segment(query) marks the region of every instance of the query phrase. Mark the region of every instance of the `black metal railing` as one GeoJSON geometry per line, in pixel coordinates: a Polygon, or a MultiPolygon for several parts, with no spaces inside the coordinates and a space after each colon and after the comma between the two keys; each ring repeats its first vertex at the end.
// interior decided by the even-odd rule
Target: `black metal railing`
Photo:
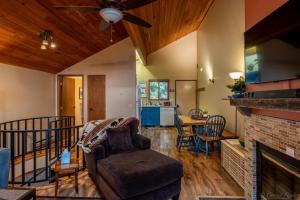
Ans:
{"type": "Polygon", "coordinates": [[[82,125],[75,125],[75,116],[52,116],[50,117],[43,117],[26,119],[11,121],[3,123],[0,123],[0,147],[10,148],[11,152],[10,178],[9,182],[12,184],[30,184],[32,183],[51,180],[51,167],[60,156],[63,150],[68,148],[78,160],[80,156],[80,149],[76,144],[79,139],[79,132],[82,125]]]}

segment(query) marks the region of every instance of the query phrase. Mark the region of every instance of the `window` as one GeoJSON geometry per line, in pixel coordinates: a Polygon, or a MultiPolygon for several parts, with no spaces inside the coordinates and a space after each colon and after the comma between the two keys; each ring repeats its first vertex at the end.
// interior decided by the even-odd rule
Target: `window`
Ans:
{"type": "Polygon", "coordinates": [[[169,99],[169,81],[167,80],[150,80],[149,83],[149,98],[152,100],[165,100],[169,99]]]}

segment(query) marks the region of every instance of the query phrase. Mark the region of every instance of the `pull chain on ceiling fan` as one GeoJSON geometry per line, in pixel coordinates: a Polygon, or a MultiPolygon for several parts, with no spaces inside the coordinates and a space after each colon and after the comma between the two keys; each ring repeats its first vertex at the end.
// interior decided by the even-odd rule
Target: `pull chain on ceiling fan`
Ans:
{"type": "Polygon", "coordinates": [[[129,10],[141,7],[156,1],[157,0],[129,0],[125,1],[117,0],[98,0],[99,4],[99,6],[76,6],[70,5],[72,6],[53,6],[57,9],[62,10],[73,10],[85,12],[99,12],[99,13],[102,18],[100,22],[99,27],[100,30],[104,30],[108,28],[110,25],[111,33],[111,38],[110,40],[112,43],[113,25],[121,20],[124,20],[142,27],[149,28],[153,26],[141,18],[140,18],[124,11],[125,10],[129,10]]]}
{"type": "Polygon", "coordinates": [[[113,43],[113,37],[112,39],[113,31],[113,27],[111,23],[110,28],[110,33],[111,39],[110,37],[110,42],[113,43]]]}

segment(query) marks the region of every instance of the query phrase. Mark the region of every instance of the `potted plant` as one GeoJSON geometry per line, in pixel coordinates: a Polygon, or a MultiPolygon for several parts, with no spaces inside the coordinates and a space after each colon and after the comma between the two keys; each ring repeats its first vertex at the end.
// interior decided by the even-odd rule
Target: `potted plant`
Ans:
{"type": "Polygon", "coordinates": [[[203,113],[203,117],[208,117],[208,112],[205,108],[202,113],[203,113]]]}
{"type": "Polygon", "coordinates": [[[243,137],[239,137],[238,142],[239,140],[240,145],[243,147],[245,147],[245,139],[243,137]]]}
{"type": "Polygon", "coordinates": [[[245,82],[244,77],[241,76],[239,79],[236,79],[234,84],[232,85],[227,85],[228,88],[232,90],[231,91],[235,94],[232,95],[233,98],[239,98],[243,97],[243,93],[245,92],[245,82]]]}

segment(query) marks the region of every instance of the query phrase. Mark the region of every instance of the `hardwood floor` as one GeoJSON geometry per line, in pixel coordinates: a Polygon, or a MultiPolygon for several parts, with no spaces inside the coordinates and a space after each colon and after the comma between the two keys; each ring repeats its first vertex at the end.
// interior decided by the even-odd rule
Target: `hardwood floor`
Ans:
{"type": "Polygon", "coordinates": [[[78,177],[78,184],[79,190],[77,195],[75,191],[74,180],[74,176],[68,177],[68,176],[60,178],[59,184],[58,197],[59,198],[54,198],[55,194],[55,183],[47,184],[40,185],[36,187],[36,193],[38,197],[39,200],[53,199],[57,199],[69,197],[79,199],[101,199],[101,195],[97,191],[96,187],[91,179],[88,175],[87,171],[86,170],[82,172],[81,171],[78,177]]]}
{"type": "Polygon", "coordinates": [[[182,162],[184,167],[184,176],[182,180],[182,188],[181,192],[180,199],[185,200],[194,199],[199,196],[243,196],[244,194],[243,190],[231,177],[222,167],[219,153],[215,153],[209,154],[209,156],[206,160],[204,153],[194,153],[183,148],[180,152],[177,151],[176,146],[176,141],[177,133],[175,128],[143,128],[142,134],[147,137],[151,138],[152,144],[151,143],[152,149],[174,158],[182,162]]]}
{"type": "MultiPolygon", "coordinates": [[[[155,127],[153,128],[143,128],[142,134],[151,139],[152,143],[152,149],[174,158],[182,162],[184,166],[184,177],[182,180],[182,189],[181,191],[180,200],[188,200],[195,199],[200,196],[243,196],[243,189],[238,186],[238,185],[221,166],[220,155],[219,153],[213,153],[206,159],[203,153],[193,153],[183,148],[180,153],[176,150],[175,144],[177,133],[175,128],[159,128],[155,127]]],[[[95,187],[86,172],[81,172],[79,180],[79,195],[76,195],[73,183],[67,176],[63,185],[59,191],[59,196],[84,197],[100,197],[95,187]]],[[[37,188],[39,196],[53,196],[54,192],[54,184],[53,184],[37,188]]]]}

